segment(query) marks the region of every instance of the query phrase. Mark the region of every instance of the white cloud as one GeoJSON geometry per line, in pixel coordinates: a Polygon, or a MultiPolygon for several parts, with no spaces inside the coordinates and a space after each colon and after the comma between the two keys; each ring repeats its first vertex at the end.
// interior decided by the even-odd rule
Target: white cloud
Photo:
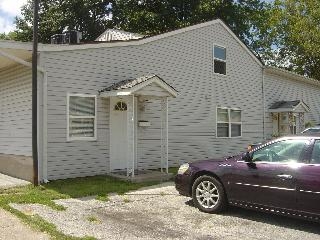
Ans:
{"type": "Polygon", "coordinates": [[[28,1],[26,0],[0,0],[0,11],[1,11],[12,17],[14,17],[18,15],[20,15],[20,8],[28,1]]]}
{"type": "Polygon", "coordinates": [[[16,16],[20,16],[20,10],[23,4],[27,3],[27,0],[0,0],[0,33],[4,33],[3,32],[7,33],[15,29],[14,22],[14,17],[16,16]]]}
{"type": "Polygon", "coordinates": [[[1,16],[0,17],[0,33],[4,33],[3,32],[7,33],[13,30],[14,30],[15,26],[14,27],[13,21],[12,19],[8,19],[1,16]]]}

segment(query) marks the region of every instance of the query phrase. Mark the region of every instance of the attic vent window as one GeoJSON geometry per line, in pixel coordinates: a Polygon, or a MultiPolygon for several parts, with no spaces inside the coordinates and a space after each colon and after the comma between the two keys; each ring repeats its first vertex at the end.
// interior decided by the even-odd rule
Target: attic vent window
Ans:
{"type": "Polygon", "coordinates": [[[115,105],[114,110],[117,111],[126,111],[127,109],[127,104],[125,102],[121,101],[120,101],[115,105]]]}
{"type": "Polygon", "coordinates": [[[214,48],[213,52],[214,60],[214,73],[216,73],[226,75],[226,48],[215,45],[214,48]]]}

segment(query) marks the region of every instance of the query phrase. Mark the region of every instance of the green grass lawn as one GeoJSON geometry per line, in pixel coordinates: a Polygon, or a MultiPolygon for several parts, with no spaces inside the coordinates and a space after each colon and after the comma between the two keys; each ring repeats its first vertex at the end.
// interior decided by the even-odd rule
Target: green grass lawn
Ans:
{"type": "Polygon", "coordinates": [[[169,173],[173,173],[171,174],[176,175],[178,171],[179,167],[171,167],[168,169],[169,173]]]}
{"type": "Polygon", "coordinates": [[[9,206],[10,203],[25,203],[29,204],[36,203],[43,204],[58,210],[64,210],[64,207],[61,206],[54,203],[53,200],[67,198],[75,198],[96,195],[98,200],[107,201],[109,193],[115,193],[122,194],[131,190],[135,190],[139,188],[156,184],[155,182],[143,183],[132,183],[105,176],[96,176],[92,177],[88,177],[53,181],[46,184],[35,187],[31,185],[27,186],[9,189],[0,189],[0,207],[14,214],[34,228],[41,231],[49,233],[54,239],[70,240],[77,239],[95,239],[91,237],[78,238],[67,236],[59,232],[54,225],[45,221],[38,216],[32,216],[26,215],[9,206]]]}

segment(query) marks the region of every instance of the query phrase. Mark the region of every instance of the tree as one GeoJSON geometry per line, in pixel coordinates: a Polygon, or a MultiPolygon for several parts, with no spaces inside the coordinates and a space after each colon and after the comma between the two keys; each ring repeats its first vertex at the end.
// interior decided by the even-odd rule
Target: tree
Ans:
{"type": "Polygon", "coordinates": [[[266,10],[269,4],[263,1],[257,0],[219,0],[217,1],[207,0],[142,0],[138,1],[134,0],[114,0],[112,3],[113,25],[118,28],[147,35],[152,35],[174,30],[186,26],[192,25],[219,18],[226,22],[235,33],[243,41],[255,52],[259,55],[262,51],[254,41],[259,37],[258,31],[266,16],[266,10]]]}
{"type": "Polygon", "coordinates": [[[14,32],[9,32],[8,34],[4,33],[0,33],[0,40],[15,40],[16,38],[16,33],[14,32]]]}
{"type": "MultiPolygon", "coordinates": [[[[87,41],[92,41],[109,26],[111,22],[108,16],[110,10],[107,8],[108,2],[99,0],[58,0],[54,1],[50,0],[40,0],[39,21],[39,41],[45,43],[50,42],[50,38],[52,35],[62,33],[66,28],[69,30],[77,30],[83,32],[83,39],[87,41]]],[[[21,41],[32,41],[33,11],[32,0],[28,0],[27,4],[22,7],[21,13],[22,17],[16,17],[16,29],[17,39],[21,41]]]]}
{"type": "MultiPolygon", "coordinates": [[[[253,43],[252,38],[252,29],[257,28],[256,23],[256,17],[262,18],[265,4],[259,0],[218,0],[216,1],[208,0],[117,0],[104,1],[98,0],[58,0],[54,1],[46,0],[41,0],[39,16],[40,17],[39,32],[41,42],[49,42],[50,38],[53,34],[60,33],[67,27],[78,30],[83,32],[84,40],[93,40],[107,28],[116,28],[148,35],[154,35],[191,25],[219,18],[225,21],[239,37],[249,45],[253,43]],[[112,12],[112,18],[109,17],[112,12]]],[[[30,41],[32,38],[32,0],[29,0],[27,4],[22,8],[22,17],[16,18],[17,34],[17,39],[24,41],[30,41]]]]}
{"type": "Polygon", "coordinates": [[[269,42],[272,43],[275,54],[270,60],[270,64],[286,68],[286,69],[291,70],[303,75],[315,78],[320,80],[320,73],[319,69],[320,63],[320,0],[302,0],[298,1],[294,0],[276,0],[272,9],[272,14],[268,23],[269,31],[269,42]]]}

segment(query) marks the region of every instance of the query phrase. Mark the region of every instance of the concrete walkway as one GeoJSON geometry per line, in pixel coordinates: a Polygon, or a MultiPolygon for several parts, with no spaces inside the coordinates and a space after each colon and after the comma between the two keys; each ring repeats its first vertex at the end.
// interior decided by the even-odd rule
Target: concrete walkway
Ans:
{"type": "Polygon", "coordinates": [[[20,239],[27,240],[45,240],[50,239],[48,235],[34,231],[21,222],[18,218],[14,216],[10,213],[1,209],[0,210],[0,240],[22,240],[20,239]]]}
{"type": "Polygon", "coordinates": [[[0,189],[4,189],[13,187],[24,186],[32,183],[30,183],[30,182],[16,178],[2,174],[0,172],[0,189]]]}

